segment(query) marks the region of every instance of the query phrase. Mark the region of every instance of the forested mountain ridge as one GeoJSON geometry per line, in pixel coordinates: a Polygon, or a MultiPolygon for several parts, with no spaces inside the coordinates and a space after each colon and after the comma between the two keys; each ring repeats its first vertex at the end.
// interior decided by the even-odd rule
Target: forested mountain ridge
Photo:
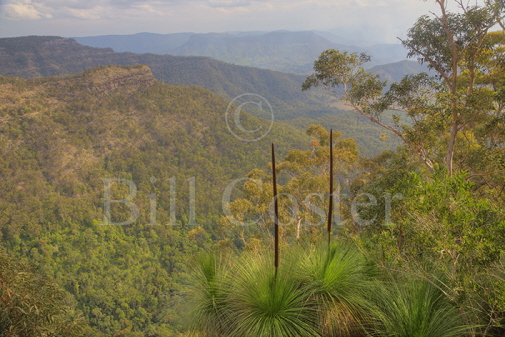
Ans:
{"type": "Polygon", "coordinates": [[[401,61],[389,64],[379,65],[372,67],[369,71],[380,76],[382,80],[386,80],[390,83],[396,82],[400,82],[404,76],[409,75],[413,75],[424,72],[434,76],[434,72],[429,70],[426,65],[422,65],[417,62],[408,60],[403,60],[405,61],[401,61]]]}
{"type": "Polygon", "coordinates": [[[301,75],[289,74],[263,69],[234,65],[208,58],[148,54],[116,53],[109,48],[96,48],[80,45],[75,40],[58,37],[47,37],[31,36],[25,37],[0,39],[0,75],[27,78],[36,78],[48,76],[73,74],[98,65],[119,64],[126,65],[147,64],[157,80],[174,85],[197,85],[212,91],[229,101],[235,97],[247,93],[259,94],[271,104],[276,120],[281,120],[298,118],[297,122],[292,124],[299,126],[302,133],[315,119],[330,120],[332,125],[339,125],[339,129],[347,137],[357,138],[358,145],[363,154],[371,157],[392,146],[379,141],[379,137],[383,131],[367,122],[351,118],[352,114],[330,104],[331,100],[326,94],[319,92],[301,92],[301,86],[306,77],[301,75]]]}
{"type": "Polygon", "coordinates": [[[111,48],[117,52],[149,53],[164,54],[168,53],[169,50],[176,48],[185,43],[195,33],[191,33],[186,33],[161,34],[151,33],[140,33],[129,35],[105,35],[97,36],[75,37],[73,38],[79,43],[83,45],[100,48],[111,48]]]}
{"type": "Polygon", "coordinates": [[[112,49],[87,47],[79,44],[74,40],[57,37],[43,37],[31,36],[27,37],[0,39],[0,74],[6,76],[18,76],[24,78],[34,78],[48,76],[74,74],[94,66],[113,64],[128,65],[145,64],[150,67],[155,78],[163,82],[175,85],[198,85],[210,90],[230,100],[239,95],[250,92],[261,95],[267,99],[275,110],[277,119],[288,118],[302,114],[315,115],[330,113],[332,109],[328,108],[320,97],[311,93],[303,93],[300,89],[303,82],[304,76],[248,67],[234,65],[208,58],[200,57],[187,57],[149,54],[115,53],[112,49]]]}
{"type": "MultiPolygon", "coordinates": [[[[138,336],[165,336],[174,334],[182,329],[182,296],[179,290],[183,287],[186,269],[184,262],[204,245],[221,213],[221,199],[224,189],[233,179],[245,176],[250,169],[267,163],[269,142],[275,142],[281,154],[295,146],[308,147],[308,138],[294,129],[276,124],[265,138],[256,142],[244,142],[234,137],[227,128],[223,115],[229,103],[208,90],[196,86],[180,87],[157,82],[146,65],[133,66],[100,66],[75,75],[24,80],[19,78],[0,77],[0,191],[0,222],[2,246],[19,259],[28,261],[42,273],[52,278],[65,289],[71,303],[83,313],[90,325],[89,336],[110,336],[136,332],[138,336]],[[132,224],[121,226],[103,226],[105,211],[105,182],[108,178],[111,183],[111,199],[116,200],[126,199],[132,191],[126,180],[137,186],[137,193],[131,200],[138,208],[138,216],[132,224]],[[177,224],[170,226],[172,200],[176,205],[174,218],[177,224]],[[194,187],[195,205],[189,206],[190,187],[194,187]],[[177,195],[172,199],[172,187],[177,195]]],[[[125,222],[133,213],[128,204],[112,203],[110,222],[125,222]]],[[[242,112],[242,125],[247,128],[267,123],[242,112]]]]}
{"type": "Polygon", "coordinates": [[[311,73],[313,60],[323,51],[329,49],[337,49],[352,52],[365,52],[372,56],[372,60],[367,67],[406,60],[406,51],[401,44],[383,44],[368,46],[357,46],[354,41],[327,32],[313,31],[273,31],[271,32],[239,32],[198,34],[194,33],[184,33],[164,34],[142,33],[130,35],[115,35],[76,37],[76,41],[85,45],[96,47],[109,47],[118,52],[152,53],[163,54],[212,57],[219,60],[235,64],[301,74],[311,73]]]}
{"type": "Polygon", "coordinates": [[[351,51],[361,51],[361,48],[336,44],[312,32],[271,32],[261,35],[237,37],[231,34],[193,34],[185,44],[167,52],[173,55],[183,55],[208,56],[230,63],[301,74],[311,73],[313,61],[325,49],[341,49],[351,51]]]}
{"type": "MultiPolygon", "coordinates": [[[[27,81],[2,76],[2,133],[4,158],[13,158],[25,150],[31,153],[26,157],[36,160],[31,163],[45,172],[44,177],[59,184],[69,178],[68,196],[74,196],[74,181],[89,182],[94,176],[105,175],[112,167],[121,174],[135,167],[132,162],[136,156],[141,156],[146,163],[140,165],[152,173],[169,171],[170,167],[179,172],[186,170],[193,174],[203,174],[204,181],[217,182],[236,177],[246,173],[248,169],[267,161],[267,156],[259,150],[273,140],[279,141],[280,150],[294,145],[303,146],[306,135],[293,132],[295,128],[275,123],[270,133],[262,141],[246,142],[234,137],[228,129],[224,118],[228,102],[207,90],[196,86],[182,87],[163,84],[156,81],[146,65],[133,66],[100,66],[75,75],[60,77],[50,77],[27,81]],[[161,157],[160,164],[152,165],[147,163],[161,157]],[[87,164],[94,164],[88,168],[95,174],[85,173],[87,164]],[[113,166],[114,159],[125,163],[118,166],[113,166]],[[205,164],[200,166],[199,160],[204,160],[205,164]]],[[[269,123],[246,114],[240,115],[245,127],[253,124],[261,125],[269,123]]]]}

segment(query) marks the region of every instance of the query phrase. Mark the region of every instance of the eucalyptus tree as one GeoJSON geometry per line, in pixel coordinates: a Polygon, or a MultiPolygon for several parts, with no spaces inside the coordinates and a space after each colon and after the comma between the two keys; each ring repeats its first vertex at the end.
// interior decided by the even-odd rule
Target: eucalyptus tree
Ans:
{"type": "MultiPolygon", "coordinates": [[[[400,226],[378,229],[366,244],[378,243],[383,248],[375,259],[381,266],[434,283],[440,280],[439,273],[447,280],[439,289],[450,302],[457,305],[466,324],[485,327],[472,329],[471,335],[488,335],[492,329],[498,329],[505,316],[502,288],[489,281],[499,274],[504,248],[504,222],[503,206],[505,185],[505,31],[492,31],[502,25],[503,13],[502,1],[487,1],[479,5],[457,0],[458,11],[453,13],[447,10],[447,0],[435,0],[439,8],[438,14],[424,15],[418,19],[401,42],[409,50],[409,55],[427,66],[436,75],[432,77],[425,73],[406,76],[400,82],[389,85],[378,76],[367,72],[363,66],[370,59],[367,55],[327,50],[315,61],[313,74],[306,79],[302,89],[320,86],[340,99],[356,112],[393,133],[403,141],[407,150],[427,171],[405,173],[401,179],[392,180],[378,188],[402,193],[405,197],[395,220],[400,226]],[[431,268],[421,268],[426,263],[431,268]]],[[[386,169],[384,175],[399,177],[398,173],[386,169]]]]}
{"type": "Polygon", "coordinates": [[[82,314],[73,307],[72,302],[58,285],[48,278],[8,255],[5,250],[0,249],[0,336],[69,336],[81,336],[86,332],[90,331],[82,314]]]}
{"type": "Polygon", "coordinates": [[[446,0],[435,0],[440,10],[438,14],[422,15],[407,33],[407,38],[401,41],[408,51],[408,57],[414,57],[437,75],[430,77],[425,73],[405,76],[402,81],[389,86],[376,75],[367,72],[362,66],[371,59],[365,54],[350,53],[328,50],[322,53],[314,64],[315,73],[307,77],[302,89],[320,86],[344,102],[359,114],[398,136],[427,169],[433,173],[436,166],[446,167],[449,176],[458,171],[467,171],[470,177],[490,177],[504,172],[505,162],[503,151],[505,138],[502,131],[504,124],[504,109],[503,81],[496,81],[496,73],[503,74],[503,32],[489,33],[500,22],[502,13],[501,2],[487,2],[482,5],[468,5],[460,1],[455,1],[460,10],[456,13],[448,12],[446,0]],[[389,111],[394,111],[393,117],[389,121],[386,117],[389,111]]]}
{"type": "MultiPolygon", "coordinates": [[[[319,240],[326,219],[327,195],[327,189],[329,174],[329,156],[330,152],[328,131],[320,125],[311,125],[307,130],[308,135],[314,138],[305,150],[299,149],[290,150],[283,160],[277,163],[277,171],[279,175],[279,223],[284,226],[281,236],[298,240],[319,240]]],[[[272,189],[272,177],[265,170],[255,169],[248,173],[247,179],[243,184],[241,196],[227,204],[230,211],[226,218],[222,219],[223,229],[226,225],[227,234],[230,234],[230,222],[240,225],[232,227],[233,235],[240,238],[244,245],[251,247],[256,247],[257,240],[269,241],[273,238],[270,231],[273,214],[272,189]]],[[[359,153],[356,143],[353,139],[343,137],[340,132],[333,132],[335,175],[343,181],[351,181],[360,174],[359,163],[359,153]]],[[[348,205],[338,198],[341,186],[336,189],[336,203],[335,218],[344,218],[348,215],[348,205]]]]}

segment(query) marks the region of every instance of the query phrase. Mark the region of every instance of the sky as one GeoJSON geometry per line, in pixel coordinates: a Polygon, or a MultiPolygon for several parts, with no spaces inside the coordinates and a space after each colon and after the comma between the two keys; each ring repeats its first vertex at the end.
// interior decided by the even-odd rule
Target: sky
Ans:
{"type": "Polygon", "coordinates": [[[162,33],[191,32],[200,33],[233,31],[314,30],[330,31],[338,35],[349,38],[359,37],[384,43],[396,43],[398,37],[404,37],[417,18],[432,11],[438,12],[434,1],[410,0],[220,0],[161,0],[155,1],[131,0],[0,0],[0,37],[11,37],[31,35],[52,35],[71,37],[119,34],[132,34],[142,32],[162,33]]]}

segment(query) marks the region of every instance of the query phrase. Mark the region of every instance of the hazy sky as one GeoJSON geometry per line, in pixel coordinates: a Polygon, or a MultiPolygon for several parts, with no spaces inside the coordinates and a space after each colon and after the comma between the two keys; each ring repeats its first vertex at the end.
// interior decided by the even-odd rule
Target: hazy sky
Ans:
{"type": "Polygon", "coordinates": [[[0,0],[0,37],[8,37],[30,35],[84,36],[114,34],[131,34],[141,32],[165,33],[186,32],[260,31],[283,30],[329,30],[344,36],[353,32],[366,30],[377,40],[384,42],[396,42],[396,36],[405,36],[406,31],[418,17],[436,8],[433,0],[424,1],[420,0],[269,0],[162,0],[156,1],[128,0],[0,0]]]}

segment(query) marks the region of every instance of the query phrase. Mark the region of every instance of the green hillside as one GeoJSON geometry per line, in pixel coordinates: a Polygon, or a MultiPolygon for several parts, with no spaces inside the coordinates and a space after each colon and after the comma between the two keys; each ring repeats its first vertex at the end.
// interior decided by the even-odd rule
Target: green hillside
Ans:
{"type": "Polygon", "coordinates": [[[398,137],[386,130],[377,128],[370,124],[368,120],[352,111],[343,111],[336,115],[329,115],[313,118],[300,117],[286,121],[286,124],[292,125],[303,129],[306,125],[317,124],[323,125],[329,129],[338,130],[342,133],[344,137],[349,137],[354,139],[358,145],[361,155],[365,157],[371,157],[381,151],[394,150],[402,144],[398,137]]]}
{"type": "MultiPolygon", "coordinates": [[[[275,141],[280,155],[295,147],[308,147],[308,137],[294,129],[276,124],[265,138],[256,142],[244,142],[234,137],[227,128],[224,117],[228,102],[210,91],[197,86],[179,87],[157,82],[148,67],[100,66],[75,75],[27,80],[0,76],[0,192],[0,233],[3,247],[20,259],[28,261],[42,273],[55,279],[68,295],[67,301],[83,313],[90,325],[89,336],[110,336],[136,332],[152,336],[169,336],[181,329],[183,315],[181,307],[184,299],[179,291],[184,284],[187,258],[203,247],[222,212],[221,200],[224,189],[233,179],[244,177],[252,168],[264,166],[269,160],[269,144],[275,141]],[[124,200],[132,191],[129,181],[137,187],[137,196],[131,200],[138,208],[138,219],[134,215],[132,205],[125,203],[111,203],[109,221],[119,223],[134,219],[132,224],[121,226],[103,226],[107,196],[104,179],[111,179],[110,200],[124,200]],[[171,199],[175,201],[177,225],[170,226],[171,199]],[[195,205],[189,203],[191,183],[194,187],[195,205]],[[171,184],[175,187],[175,198],[171,197],[171,184]]],[[[241,117],[242,126],[251,129],[267,123],[244,113],[241,117]]]]}
{"type": "Polygon", "coordinates": [[[370,69],[370,71],[381,76],[381,79],[386,80],[391,83],[392,82],[400,82],[405,75],[417,74],[422,72],[431,73],[426,65],[418,64],[420,63],[413,61],[405,60],[399,62],[388,64],[375,66],[370,69]]]}

